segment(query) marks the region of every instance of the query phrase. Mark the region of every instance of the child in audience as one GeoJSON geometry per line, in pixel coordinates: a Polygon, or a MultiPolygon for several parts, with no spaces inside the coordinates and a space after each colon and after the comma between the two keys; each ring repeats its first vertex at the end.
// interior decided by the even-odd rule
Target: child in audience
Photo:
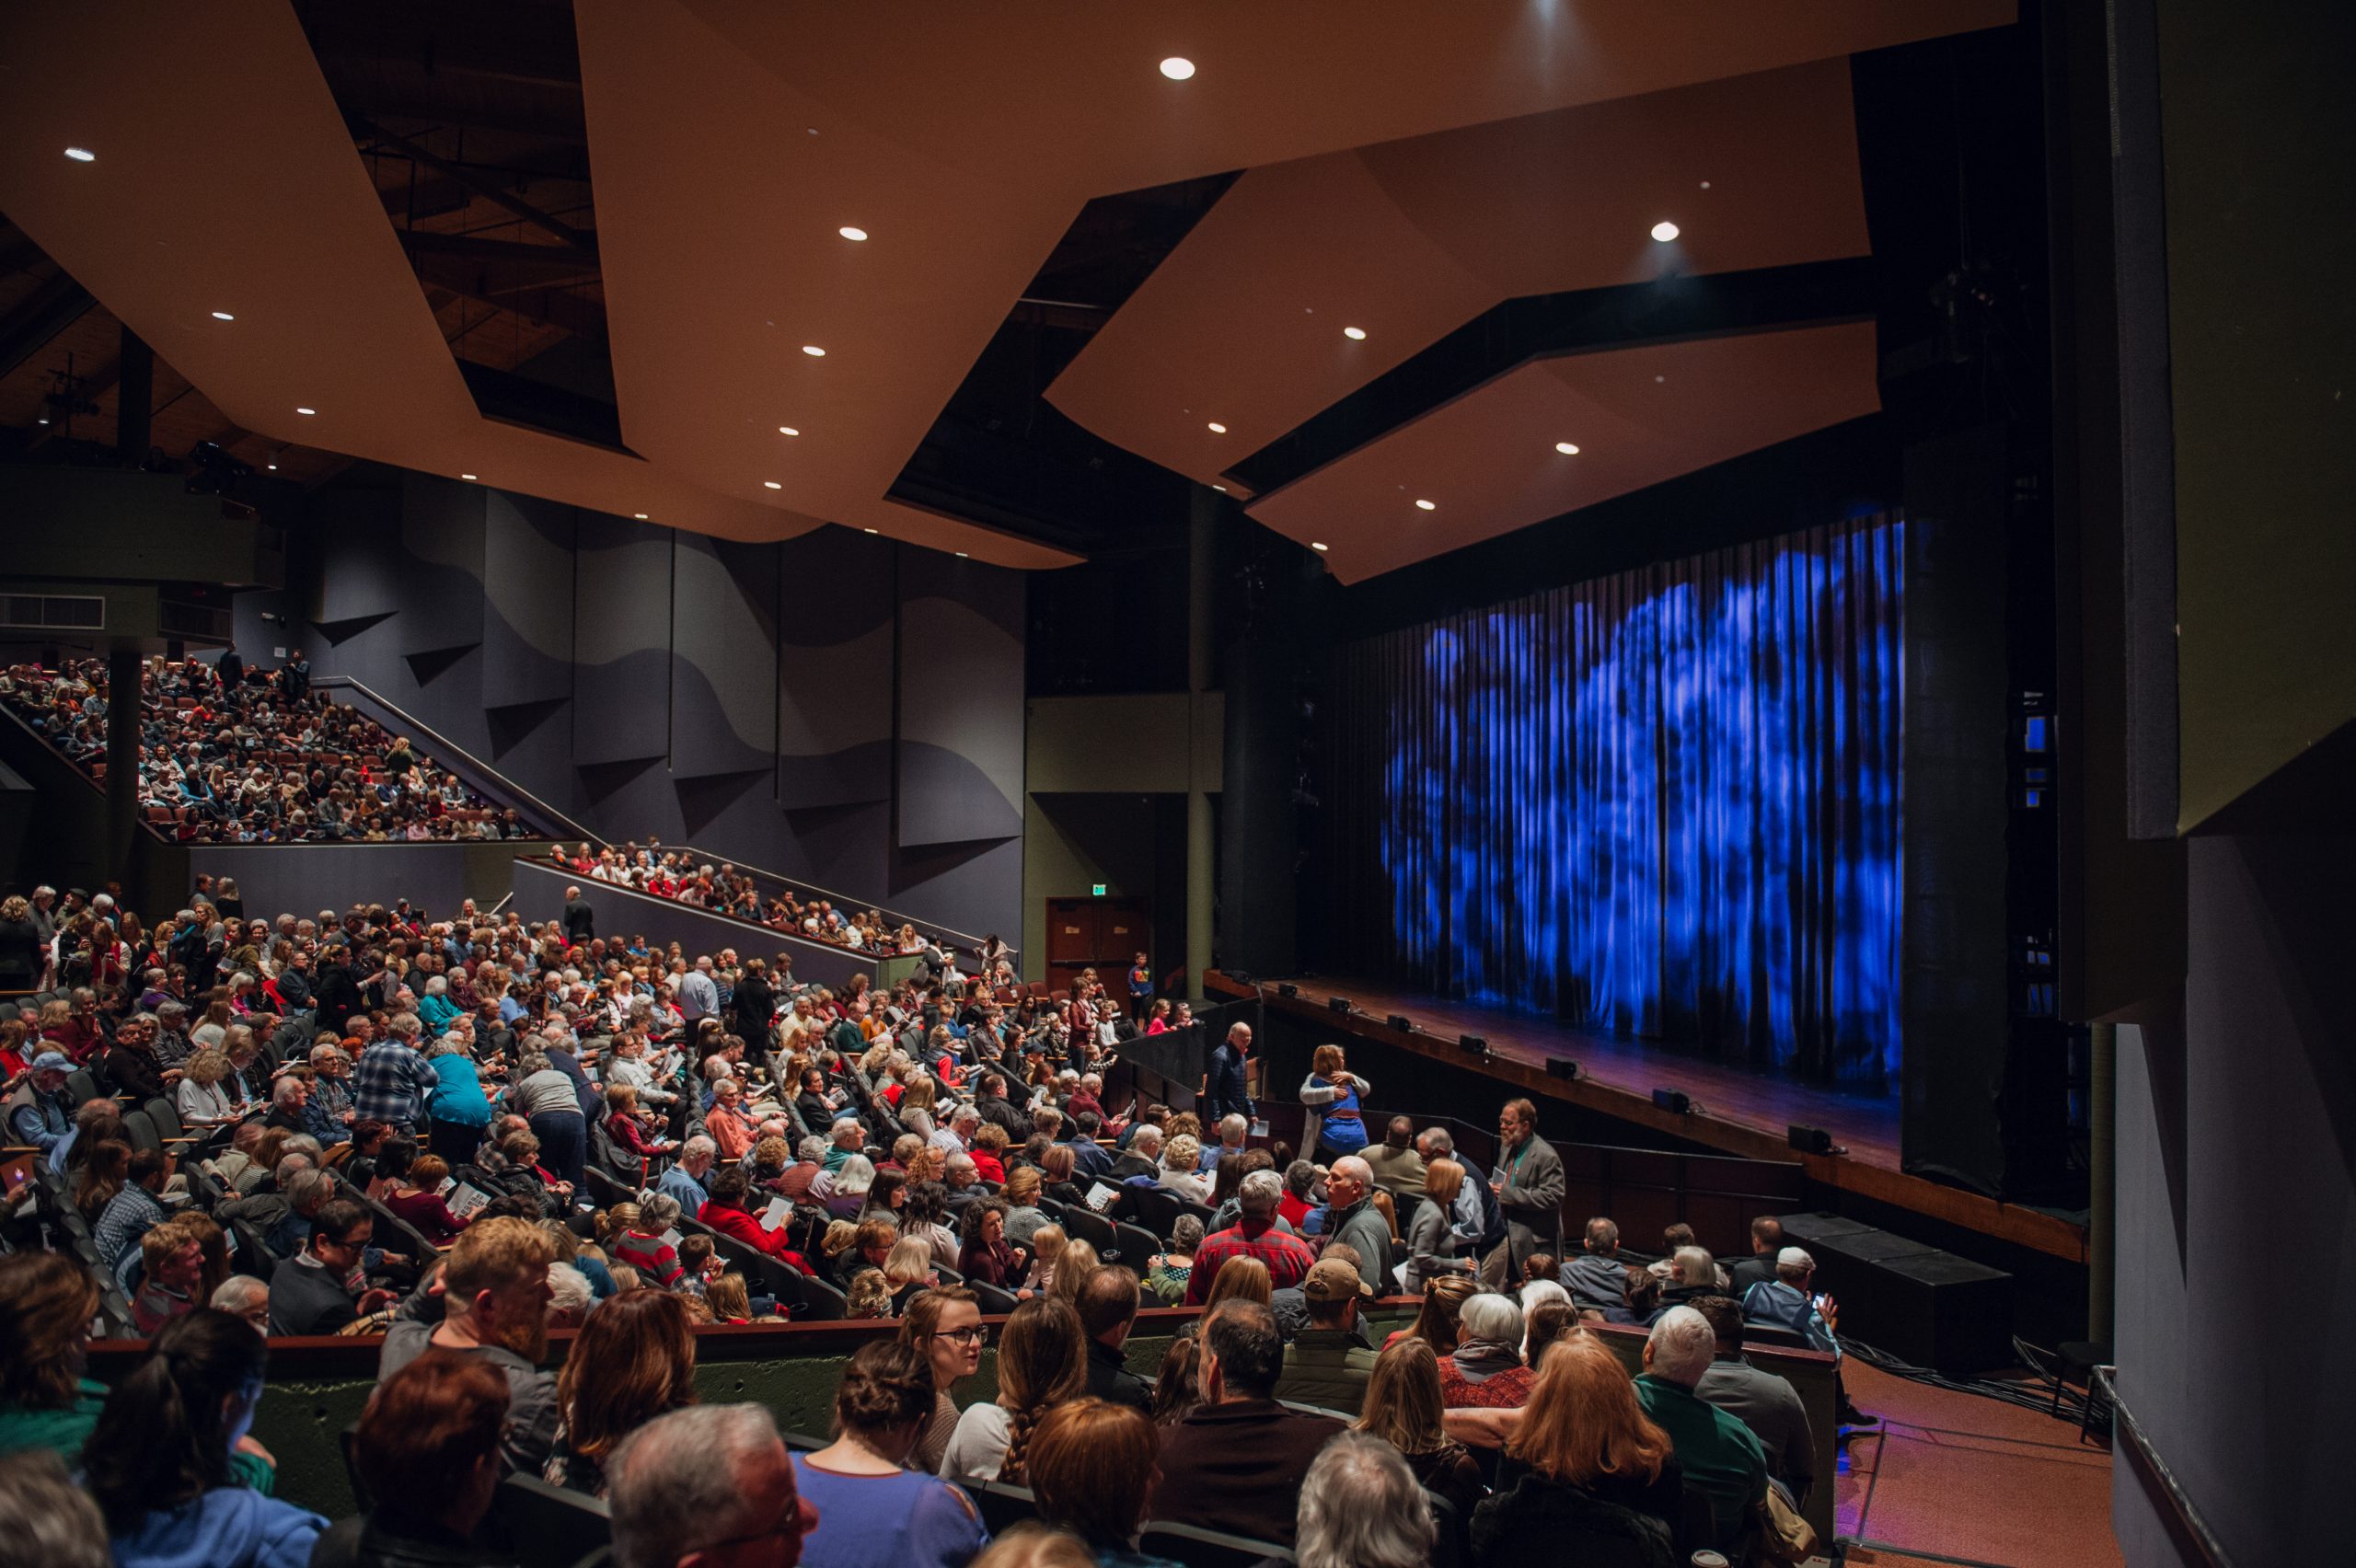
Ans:
{"type": "Polygon", "coordinates": [[[677,1245],[676,1251],[681,1271],[673,1286],[674,1289],[699,1299],[704,1296],[707,1284],[722,1271],[723,1263],[717,1254],[713,1240],[708,1234],[698,1233],[685,1236],[677,1245]]]}
{"type": "Polygon", "coordinates": [[[1057,1263],[1068,1244],[1067,1234],[1061,1227],[1050,1224],[1039,1227],[1034,1231],[1031,1243],[1034,1255],[1031,1268],[1021,1287],[1035,1294],[1045,1294],[1053,1290],[1057,1263]]]}

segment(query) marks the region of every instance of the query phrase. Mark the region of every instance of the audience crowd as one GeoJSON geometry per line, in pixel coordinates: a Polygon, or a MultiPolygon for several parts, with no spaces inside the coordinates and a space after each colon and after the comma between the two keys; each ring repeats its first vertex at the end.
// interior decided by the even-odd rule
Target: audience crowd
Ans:
{"type": "MultiPolygon", "coordinates": [[[[620,1568],[743,1561],[830,1565],[1185,1561],[1188,1528],[1284,1546],[1313,1568],[1556,1561],[1681,1565],[1703,1549],[1746,1562],[1791,1535],[1817,1476],[1808,1417],[1791,1384],[1744,1358],[1745,1322],[1784,1329],[1838,1355],[1835,1310],[1769,1220],[1731,1269],[1676,1234],[1657,1272],[1595,1218],[1575,1260],[1559,1257],[1561,1170],[1526,1100],[1505,1107],[1494,1170],[1476,1173],[1445,1129],[1392,1121],[1379,1144],[1346,1125],[1368,1085],[1321,1052],[1319,1159],[1251,1142],[1250,1105],[1198,1113],[1123,1099],[1103,1038],[1042,997],[1002,995],[931,962],[895,985],[797,986],[788,962],[685,953],[509,915],[429,919],[403,905],[254,920],[204,894],[147,930],[111,902],[69,895],[20,917],[120,958],[67,992],[0,1007],[7,1133],[36,1167],[0,1239],[0,1530],[39,1539],[39,1561],[147,1565],[495,1563],[519,1560],[502,1482],[517,1475],[606,1505],[620,1568]],[[378,1382],[346,1446],[361,1514],[335,1524],[273,1496],[276,1459],[248,1434],[272,1338],[371,1335],[378,1382]],[[896,1320],[842,1371],[826,1437],[783,1435],[765,1407],[699,1399],[699,1326],[799,1319],[896,1320]],[[1194,1304],[1150,1376],[1128,1360],[1144,1307],[1194,1304]],[[108,1387],[84,1375],[93,1333],[150,1343],[108,1387]],[[1411,1320],[1372,1310],[1405,1277],[1420,1286],[1411,1320]],[[1035,1521],[992,1539],[1011,1506],[1035,1521]]],[[[1220,1047],[1240,1063],[1252,1044],[1240,1024],[1220,1047]]]]}
{"type": "MultiPolygon", "coordinates": [[[[147,660],[138,695],[140,734],[138,803],[149,825],[180,841],[213,844],[501,840],[541,837],[513,809],[496,806],[374,721],[315,690],[299,648],[276,672],[248,671],[232,650],[216,663],[147,660]]],[[[105,777],[111,696],[105,660],[64,660],[55,671],[22,664],[0,670],[0,699],[86,773],[105,777]]]]}

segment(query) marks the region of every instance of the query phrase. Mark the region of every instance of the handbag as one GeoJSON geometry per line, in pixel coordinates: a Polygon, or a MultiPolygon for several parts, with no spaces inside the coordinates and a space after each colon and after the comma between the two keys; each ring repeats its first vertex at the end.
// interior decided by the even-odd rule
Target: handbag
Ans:
{"type": "Polygon", "coordinates": [[[1767,1487],[1764,1500],[1757,1511],[1757,1528],[1761,1559],[1770,1562],[1792,1565],[1802,1564],[1817,1553],[1819,1542],[1816,1532],[1779,1487],[1772,1483],[1767,1487]]]}

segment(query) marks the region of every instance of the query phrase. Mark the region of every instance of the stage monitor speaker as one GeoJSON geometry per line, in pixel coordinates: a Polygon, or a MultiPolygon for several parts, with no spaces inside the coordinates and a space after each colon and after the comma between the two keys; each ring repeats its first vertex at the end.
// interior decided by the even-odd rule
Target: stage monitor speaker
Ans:
{"type": "Polygon", "coordinates": [[[1472,1034],[1464,1034],[1460,1037],[1460,1048],[1468,1054],[1475,1055],[1486,1055],[1488,1049],[1488,1043],[1484,1037],[1472,1034]]]}
{"type": "Polygon", "coordinates": [[[1347,1013],[1353,1010],[1353,1005],[1347,998],[1337,996],[1329,996],[1328,1002],[1329,1009],[1338,1013],[1347,1013]]]}
{"type": "Polygon", "coordinates": [[[1580,1076],[1578,1063],[1569,1059],[1549,1057],[1544,1069],[1551,1076],[1568,1080],[1575,1080],[1580,1076]]]}
{"type": "Polygon", "coordinates": [[[1831,1215],[1806,1213],[1782,1216],[1786,1243],[1804,1248],[1817,1262],[1813,1289],[1834,1295],[1842,1305],[1843,1321],[1877,1348],[1949,1376],[1969,1376],[2012,1362],[2013,1276],[1900,1235],[1831,1215]]]}
{"type": "Polygon", "coordinates": [[[1387,1023],[1390,1028],[1403,1032],[1414,1032],[1414,1027],[1409,1020],[1403,1015],[1393,1014],[1388,1016],[1387,1023]]]}
{"type": "Polygon", "coordinates": [[[1284,997],[1288,998],[1297,997],[1299,994],[1299,986],[1291,983],[1279,983],[1277,988],[1279,995],[1284,997]]]}
{"type": "Polygon", "coordinates": [[[1251,974],[1246,971],[1240,969],[1230,969],[1224,972],[1230,979],[1240,985],[1250,986],[1254,983],[1251,974]]]}
{"type": "Polygon", "coordinates": [[[1691,1099],[1685,1092],[1670,1089],[1657,1089],[1652,1093],[1653,1103],[1657,1108],[1678,1115],[1690,1114],[1693,1107],[1691,1099]]]}
{"type": "Polygon", "coordinates": [[[1788,1126],[1787,1138],[1789,1147],[1802,1153],[1827,1156],[1835,1153],[1835,1147],[1830,1134],[1821,1129],[1797,1124],[1788,1126]]]}

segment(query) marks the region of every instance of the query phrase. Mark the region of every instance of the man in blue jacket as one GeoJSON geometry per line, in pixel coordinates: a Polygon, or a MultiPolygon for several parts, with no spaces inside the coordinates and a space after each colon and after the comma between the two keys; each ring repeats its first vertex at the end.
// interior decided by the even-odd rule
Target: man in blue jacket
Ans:
{"type": "Polygon", "coordinates": [[[1245,1066],[1253,1034],[1249,1025],[1239,1021],[1231,1026],[1224,1042],[1213,1051],[1206,1075],[1200,1115],[1207,1127],[1229,1113],[1241,1113],[1249,1123],[1256,1119],[1256,1110],[1248,1094],[1245,1066]]]}

